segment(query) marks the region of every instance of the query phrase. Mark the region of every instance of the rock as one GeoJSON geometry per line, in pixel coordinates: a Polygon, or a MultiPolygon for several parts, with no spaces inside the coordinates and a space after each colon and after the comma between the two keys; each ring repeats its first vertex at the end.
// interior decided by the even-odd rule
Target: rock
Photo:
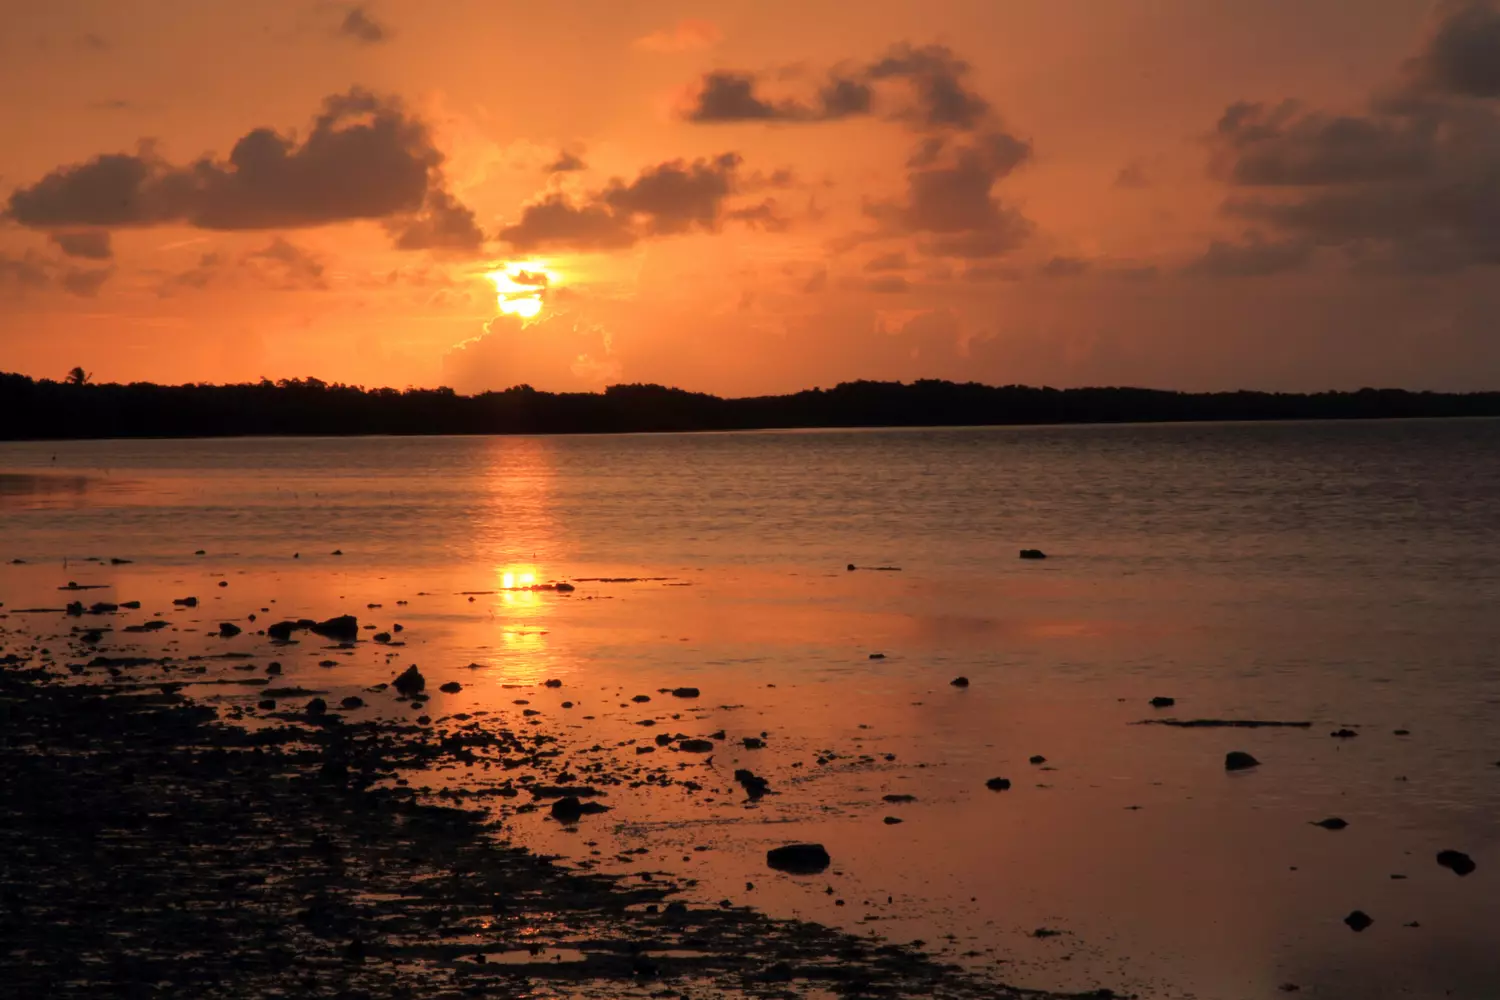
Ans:
{"type": "Polygon", "coordinates": [[[363,707],[364,703],[361,697],[351,695],[342,699],[341,703],[341,707],[346,710],[357,709],[363,707]]]}
{"type": "Polygon", "coordinates": [[[648,702],[651,700],[650,696],[641,694],[632,697],[632,701],[636,703],[643,703],[648,702]]]}
{"type": "Polygon", "coordinates": [[[852,572],[856,571],[857,567],[854,563],[848,563],[845,571],[852,572]]]}
{"type": "Polygon", "coordinates": [[[882,660],[886,658],[886,654],[877,652],[868,654],[868,659],[873,660],[882,660]]]}
{"type": "Polygon", "coordinates": [[[734,778],[744,789],[748,797],[753,800],[761,798],[769,789],[769,779],[756,775],[748,769],[737,769],[734,773],[734,778]]]}
{"type": "Polygon", "coordinates": [[[221,588],[227,588],[229,585],[228,581],[222,580],[218,582],[217,586],[221,588]]]}
{"type": "Polygon", "coordinates": [[[565,796],[556,800],[550,808],[550,814],[557,821],[570,824],[575,823],[587,812],[600,812],[607,808],[593,803],[588,804],[596,808],[587,808],[577,796],[565,796]]]}
{"type": "Polygon", "coordinates": [[[266,672],[269,675],[280,675],[282,672],[282,663],[274,661],[267,665],[266,672]]]}
{"type": "Polygon", "coordinates": [[[902,818],[887,816],[883,820],[884,825],[895,825],[903,822],[902,818]]]}
{"type": "Polygon", "coordinates": [[[461,692],[462,686],[459,682],[453,681],[442,684],[439,689],[441,692],[451,694],[461,692]]]}
{"type": "Polygon", "coordinates": [[[1342,728],[1332,732],[1329,735],[1334,738],[1345,739],[1357,737],[1359,734],[1352,730],[1346,728],[1342,728]]]}
{"type": "Polygon", "coordinates": [[[1361,910],[1354,910],[1349,915],[1344,918],[1344,923],[1350,927],[1354,932],[1362,932],[1373,924],[1373,919],[1361,910]]]}
{"type": "Polygon", "coordinates": [[[342,549],[334,549],[330,554],[334,556],[342,556],[343,554],[342,549]]]}
{"type": "Polygon", "coordinates": [[[1165,708],[1175,706],[1175,699],[1170,697],[1160,696],[1151,698],[1150,705],[1155,708],[1165,708]]]}
{"type": "Polygon", "coordinates": [[[679,741],[677,744],[678,749],[686,752],[699,753],[709,753],[715,750],[715,745],[712,741],[701,739],[688,739],[679,741]]]}
{"type": "Polygon", "coordinates": [[[562,685],[562,681],[555,679],[549,679],[544,682],[544,686],[550,688],[560,688],[562,685]]]}
{"type": "Polygon", "coordinates": [[[883,797],[883,801],[894,804],[916,802],[916,796],[908,794],[888,794],[883,797]]]}
{"type": "Polygon", "coordinates": [[[1335,817],[1331,817],[1318,821],[1314,821],[1310,824],[1329,830],[1341,830],[1346,828],[1349,824],[1341,818],[1335,817]]]}
{"type": "Polygon", "coordinates": [[[327,710],[327,705],[323,698],[313,698],[307,704],[305,710],[308,715],[312,717],[318,717],[324,715],[327,710]]]}
{"type": "Polygon", "coordinates": [[[277,702],[273,699],[262,699],[257,704],[257,708],[264,710],[274,710],[277,706],[277,702]]]}
{"type": "Polygon", "coordinates": [[[1033,765],[1041,765],[1046,763],[1047,759],[1045,756],[1039,755],[1032,755],[1029,759],[1029,763],[1033,765]]]}
{"type": "Polygon", "coordinates": [[[240,634],[243,630],[233,623],[225,622],[220,624],[219,629],[219,635],[224,638],[229,638],[240,634]]]}
{"type": "Polygon", "coordinates": [[[572,583],[566,582],[558,582],[555,587],[556,592],[563,593],[570,593],[575,591],[576,587],[572,583]]]}
{"type": "Polygon", "coordinates": [[[990,779],[986,783],[986,787],[991,790],[996,791],[1002,791],[1011,789],[1011,780],[1001,777],[995,777],[990,779]]]}
{"type": "Polygon", "coordinates": [[[709,739],[721,741],[726,738],[726,731],[721,729],[714,732],[709,735],[709,739]]]}
{"type": "Polygon", "coordinates": [[[1047,558],[1045,554],[1042,550],[1031,548],[1033,549],[1021,549],[1019,555],[1020,559],[1029,559],[1034,560],[1047,558]]]}
{"type": "Polygon", "coordinates": [[[744,737],[741,742],[746,750],[755,750],[764,748],[765,744],[762,739],[754,737],[744,737]]]}
{"type": "Polygon", "coordinates": [[[379,632],[371,637],[374,642],[381,643],[389,643],[392,639],[392,635],[388,632],[379,632]]]}
{"type": "Polygon", "coordinates": [[[1227,771],[1237,771],[1257,766],[1261,763],[1249,753],[1241,751],[1232,751],[1226,754],[1224,766],[1227,771]]]}
{"type": "Polygon", "coordinates": [[[328,619],[308,626],[309,630],[318,635],[341,641],[355,641],[358,637],[359,627],[357,617],[350,615],[344,615],[328,619]]]}
{"type": "Polygon", "coordinates": [[[675,738],[673,735],[666,733],[660,733],[655,736],[654,741],[658,746],[665,746],[671,744],[675,738]]]}
{"type": "Polygon", "coordinates": [[[281,621],[267,627],[266,634],[271,639],[284,642],[290,641],[292,633],[298,626],[296,622],[288,621],[281,621]]]}
{"type": "Polygon", "coordinates": [[[1397,729],[1393,731],[1393,735],[1400,736],[1406,736],[1410,735],[1410,731],[1406,729],[1397,729]]]}
{"type": "Polygon", "coordinates": [[[950,681],[950,685],[956,687],[964,688],[968,687],[970,682],[967,677],[959,676],[950,681]]]}
{"type": "Polygon", "coordinates": [[[84,612],[84,605],[80,602],[71,602],[66,605],[65,611],[67,615],[76,617],[81,616],[84,612]]]}
{"type": "Polygon", "coordinates": [[[680,698],[696,698],[700,696],[700,690],[696,687],[688,687],[687,686],[674,688],[671,692],[672,696],[680,698]]]}
{"type": "Polygon", "coordinates": [[[796,874],[813,874],[825,870],[831,863],[831,858],[822,844],[791,844],[769,850],[767,854],[767,864],[771,868],[796,874]]]}
{"type": "Polygon", "coordinates": [[[88,610],[90,614],[99,615],[115,612],[119,610],[119,605],[107,602],[96,602],[90,606],[88,610]]]}
{"type": "Polygon", "coordinates": [[[195,596],[191,596],[184,598],[174,599],[173,604],[177,606],[188,607],[196,607],[199,602],[195,596]]]}
{"type": "Polygon", "coordinates": [[[400,694],[410,697],[423,691],[426,685],[425,679],[414,663],[395,679],[393,685],[400,694]]]}
{"type": "Polygon", "coordinates": [[[1453,871],[1460,876],[1465,876],[1476,870],[1477,866],[1469,856],[1461,852],[1452,849],[1439,852],[1436,858],[1438,864],[1453,871]]]}

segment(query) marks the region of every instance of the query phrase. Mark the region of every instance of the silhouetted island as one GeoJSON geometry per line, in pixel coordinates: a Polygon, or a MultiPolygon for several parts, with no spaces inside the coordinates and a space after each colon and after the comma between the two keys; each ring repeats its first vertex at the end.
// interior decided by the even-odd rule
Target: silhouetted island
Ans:
{"type": "Polygon", "coordinates": [[[1307,394],[1250,392],[1191,393],[1124,387],[1060,389],[923,380],[910,383],[859,381],[783,395],[729,399],[650,384],[614,385],[599,393],[551,393],[525,385],[466,397],[448,389],[371,389],[325,382],[315,378],[224,385],[92,384],[76,372],[66,383],[0,372],[0,440],[136,437],[598,433],[809,428],[955,426],[1037,424],[1500,416],[1500,392],[1442,393],[1381,389],[1307,394]]]}

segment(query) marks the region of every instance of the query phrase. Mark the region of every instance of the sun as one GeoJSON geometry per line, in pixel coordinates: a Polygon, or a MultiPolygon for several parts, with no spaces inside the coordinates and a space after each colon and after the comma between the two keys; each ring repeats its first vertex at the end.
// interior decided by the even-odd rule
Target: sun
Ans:
{"type": "Polygon", "coordinates": [[[556,280],[556,275],[541,262],[537,261],[511,262],[487,273],[486,277],[495,285],[497,296],[497,307],[502,314],[518,316],[527,320],[534,318],[542,312],[546,293],[556,280]]]}

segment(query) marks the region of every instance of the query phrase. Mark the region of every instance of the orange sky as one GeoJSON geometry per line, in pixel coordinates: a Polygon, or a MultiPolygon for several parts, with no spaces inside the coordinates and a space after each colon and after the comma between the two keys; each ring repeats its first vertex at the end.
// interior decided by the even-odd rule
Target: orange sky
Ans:
{"type": "Polygon", "coordinates": [[[1500,280],[1500,12],[1490,3],[1410,0],[976,0],[688,3],[263,0],[252,5],[172,0],[63,0],[5,6],[0,19],[0,369],[56,378],[81,363],[99,380],[214,381],[311,376],[366,385],[597,388],[614,381],[654,381],[728,394],[789,390],[855,378],[946,377],[994,382],[1313,389],[1375,384],[1457,389],[1500,386],[1500,280]]]}

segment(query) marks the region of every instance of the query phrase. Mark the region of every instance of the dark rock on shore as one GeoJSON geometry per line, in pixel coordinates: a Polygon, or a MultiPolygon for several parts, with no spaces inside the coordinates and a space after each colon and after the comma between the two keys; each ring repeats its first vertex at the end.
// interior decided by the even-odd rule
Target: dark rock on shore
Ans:
{"type": "Polygon", "coordinates": [[[298,622],[284,620],[273,624],[266,628],[266,633],[268,637],[276,641],[287,642],[291,640],[291,635],[299,626],[298,622]]]}
{"type": "Polygon", "coordinates": [[[760,798],[769,791],[769,782],[766,778],[756,775],[748,769],[737,769],[734,773],[734,778],[744,789],[748,797],[753,800],[760,798]]]}
{"type": "Polygon", "coordinates": [[[1478,869],[1474,861],[1465,853],[1450,849],[1439,852],[1436,859],[1438,864],[1453,871],[1460,876],[1465,876],[1478,869]]]}
{"type": "Polygon", "coordinates": [[[903,803],[908,803],[917,801],[916,796],[908,794],[888,794],[883,796],[883,801],[894,804],[903,803]]]}
{"type": "Polygon", "coordinates": [[[1175,706],[1175,699],[1170,697],[1160,696],[1151,698],[1150,705],[1155,708],[1165,708],[1175,706]]]}
{"type": "Polygon", "coordinates": [[[552,817],[562,823],[575,823],[585,815],[605,812],[610,808],[595,802],[582,802],[577,796],[566,796],[556,800],[549,809],[552,817]]]}
{"type": "Polygon", "coordinates": [[[700,696],[700,690],[696,687],[688,687],[687,686],[674,688],[671,693],[674,697],[683,698],[696,698],[700,696]]]}
{"type": "Polygon", "coordinates": [[[685,739],[677,742],[677,748],[685,752],[700,753],[708,753],[713,752],[715,748],[715,744],[711,741],[703,739],[685,739]]]}
{"type": "Polygon", "coordinates": [[[1357,732],[1347,728],[1342,728],[1330,733],[1331,738],[1346,739],[1357,737],[1359,735],[1357,732]]]}
{"type": "Polygon", "coordinates": [[[1331,817],[1318,821],[1314,821],[1310,824],[1329,830],[1341,830],[1346,828],[1349,824],[1341,818],[1335,817],[1331,817]]]}
{"type": "Polygon", "coordinates": [[[183,598],[174,599],[172,603],[176,606],[189,607],[196,607],[199,602],[195,596],[191,596],[183,598]]]}
{"type": "Polygon", "coordinates": [[[748,750],[756,750],[764,748],[765,744],[762,739],[755,737],[746,737],[742,738],[742,746],[748,750]]]}
{"type": "Polygon", "coordinates": [[[219,635],[224,638],[229,638],[240,634],[242,629],[233,623],[225,622],[220,624],[219,629],[219,635]]]}
{"type": "Polygon", "coordinates": [[[308,626],[308,630],[318,635],[340,641],[355,641],[358,637],[359,627],[357,617],[350,615],[341,615],[308,626]]]}
{"type": "Polygon", "coordinates": [[[884,825],[896,825],[904,822],[901,818],[889,816],[885,816],[883,820],[884,825]]]}
{"type": "Polygon", "coordinates": [[[461,692],[462,686],[459,682],[453,681],[449,681],[440,686],[439,691],[451,694],[461,692]]]}
{"type": "Polygon", "coordinates": [[[393,683],[393,687],[401,694],[408,697],[418,694],[424,690],[426,685],[425,679],[414,663],[398,676],[393,683]]]}
{"type": "Polygon", "coordinates": [[[325,700],[321,698],[313,698],[307,704],[305,708],[306,713],[312,717],[316,717],[324,715],[327,710],[327,705],[325,700]]]}
{"type": "Polygon", "coordinates": [[[362,697],[352,695],[346,697],[341,700],[341,708],[348,710],[357,709],[363,707],[364,703],[362,697]]]}
{"type": "Polygon", "coordinates": [[[950,681],[951,686],[963,688],[968,687],[970,683],[967,677],[963,676],[959,676],[950,681]]]}
{"type": "Polygon", "coordinates": [[[1309,728],[1313,723],[1302,721],[1247,720],[1201,719],[1184,720],[1171,719],[1145,719],[1134,724],[1141,725],[1159,725],[1182,728],[1273,728],[1277,727],[1298,728],[1309,728]]]}
{"type": "Polygon", "coordinates": [[[1021,549],[1019,555],[1020,559],[1038,560],[1047,558],[1043,550],[1034,549],[1021,549]]]}
{"type": "Polygon", "coordinates": [[[1249,753],[1241,751],[1231,751],[1226,754],[1224,766],[1227,771],[1237,771],[1257,766],[1261,763],[1249,753]]]}
{"type": "Polygon", "coordinates": [[[796,874],[814,874],[827,869],[831,863],[831,858],[822,844],[791,844],[769,850],[767,854],[767,865],[774,869],[796,874]]]}
{"type": "Polygon", "coordinates": [[[1041,765],[1046,763],[1047,759],[1044,755],[1034,755],[1029,758],[1029,763],[1033,765],[1041,765]]]}
{"type": "Polygon", "coordinates": [[[1361,910],[1354,910],[1344,918],[1344,923],[1350,927],[1354,932],[1362,932],[1373,924],[1373,919],[1361,910]]]}
{"type": "Polygon", "coordinates": [[[995,777],[987,780],[986,787],[993,791],[1004,791],[1011,789],[1011,780],[1001,777],[995,777]]]}

